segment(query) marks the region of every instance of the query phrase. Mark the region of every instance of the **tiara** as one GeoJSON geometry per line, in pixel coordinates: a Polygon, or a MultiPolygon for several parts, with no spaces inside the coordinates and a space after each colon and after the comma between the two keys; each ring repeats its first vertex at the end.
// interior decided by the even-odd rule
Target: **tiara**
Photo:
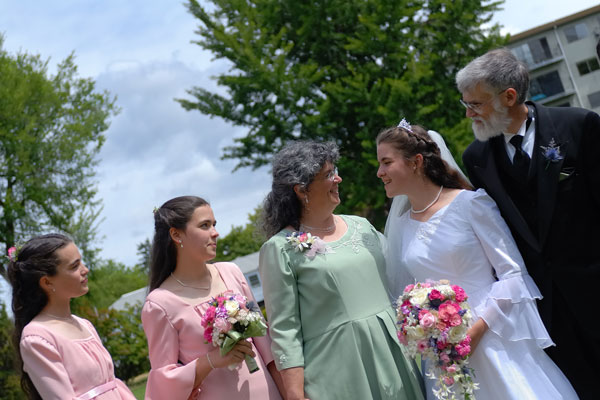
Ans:
{"type": "Polygon", "coordinates": [[[405,118],[401,118],[403,119],[399,122],[398,127],[406,130],[407,131],[412,133],[413,132],[410,124],[405,118]]]}

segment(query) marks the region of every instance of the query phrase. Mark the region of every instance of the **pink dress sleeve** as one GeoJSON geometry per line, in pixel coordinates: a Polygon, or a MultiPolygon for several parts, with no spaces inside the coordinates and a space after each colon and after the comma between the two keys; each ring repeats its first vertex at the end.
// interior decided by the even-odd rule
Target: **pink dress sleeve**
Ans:
{"type": "Polygon", "coordinates": [[[35,335],[29,335],[22,338],[20,342],[20,350],[24,365],[24,369],[28,374],[37,390],[44,400],[62,400],[75,398],[74,388],[64,367],[62,358],[56,346],[41,336],[35,335]]]}
{"type": "Polygon", "coordinates": [[[196,372],[196,360],[183,365],[179,362],[179,340],[177,331],[170,321],[166,312],[160,305],[150,300],[146,300],[142,310],[141,318],[144,330],[148,340],[149,356],[151,364],[151,370],[148,377],[145,399],[149,400],[176,399],[188,399],[194,390],[194,383],[196,372]]]}
{"type": "MultiPolygon", "coordinates": [[[[258,304],[255,299],[245,277],[237,265],[233,263],[226,263],[228,266],[227,270],[230,276],[235,282],[236,286],[240,288],[242,293],[247,299],[251,300],[256,304],[258,304]]],[[[271,350],[271,340],[268,332],[265,336],[252,338],[253,342],[266,366],[274,360],[271,350]]]]}

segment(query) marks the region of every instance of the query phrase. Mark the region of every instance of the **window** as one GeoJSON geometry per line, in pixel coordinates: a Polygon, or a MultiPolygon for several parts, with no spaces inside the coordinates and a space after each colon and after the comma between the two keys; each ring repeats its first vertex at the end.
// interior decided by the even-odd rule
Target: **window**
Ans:
{"type": "Polygon", "coordinates": [[[565,28],[564,31],[567,41],[570,43],[586,37],[588,36],[588,31],[587,26],[583,23],[578,23],[578,24],[565,28]]]}
{"type": "Polygon", "coordinates": [[[250,274],[247,276],[249,283],[251,287],[260,287],[261,285],[260,280],[258,276],[258,274],[254,273],[255,274],[250,274]]]}
{"type": "Polygon", "coordinates": [[[597,58],[594,57],[580,62],[576,64],[580,75],[585,75],[596,70],[600,69],[600,66],[597,58]]]}
{"type": "Polygon", "coordinates": [[[530,96],[533,101],[539,100],[548,97],[564,92],[564,88],[557,70],[543,75],[539,76],[531,80],[530,91],[530,96]]]}
{"type": "Polygon", "coordinates": [[[519,46],[514,48],[513,51],[516,57],[523,62],[529,65],[534,65],[550,59],[552,58],[552,53],[548,44],[547,40],[544,36],[543,38],[532,40],[519,46]]]}
{"type": "Polygon", "coordinates": [[[595,108],[600,106],[600,91],[596,92],[595,92],[588,95],[588,99],[592,108],[595,108]]]}

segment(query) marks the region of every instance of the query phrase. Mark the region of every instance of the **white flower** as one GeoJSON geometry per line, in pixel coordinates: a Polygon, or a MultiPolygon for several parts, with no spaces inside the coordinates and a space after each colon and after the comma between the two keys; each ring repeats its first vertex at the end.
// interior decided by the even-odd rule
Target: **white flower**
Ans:
{"type": "Polygon", "coordinates": [[[421,288],[419,289],[413,289],[410,300],[411,304],[415,305],[420,306],[428,299],[428,290],[425,288],[421,288]]]}
{"type": "Polygon", "coordinates": [[[461,325],[454,327],[450,328],[448,332],[448,338],[451,343],[457,343],[464,339],[467,331],[466,327],[462,323],[461,325]]]}
{"type": "Polygon", "coordinates": [[[237,301],[227,300],[224,302],[224,306],[229,316],[235,316],[239,310],[239,304],[237,301]]]}

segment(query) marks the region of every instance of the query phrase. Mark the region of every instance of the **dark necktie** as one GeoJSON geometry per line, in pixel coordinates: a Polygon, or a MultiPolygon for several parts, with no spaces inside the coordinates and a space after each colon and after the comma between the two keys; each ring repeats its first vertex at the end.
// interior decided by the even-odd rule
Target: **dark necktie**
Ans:
{"type": "Polygon", "coordinates": [[[524,137],[520,135],[515,135],[510,139],[510,143],[515,147],[515,154],[513,160],[513,164],[514,168],[518,170],[520,174],[522,174],[523,178],[527,177],[529,169],[530,159],[529,155],[523,150],[522,146],[522,142],[524,137]]]}

